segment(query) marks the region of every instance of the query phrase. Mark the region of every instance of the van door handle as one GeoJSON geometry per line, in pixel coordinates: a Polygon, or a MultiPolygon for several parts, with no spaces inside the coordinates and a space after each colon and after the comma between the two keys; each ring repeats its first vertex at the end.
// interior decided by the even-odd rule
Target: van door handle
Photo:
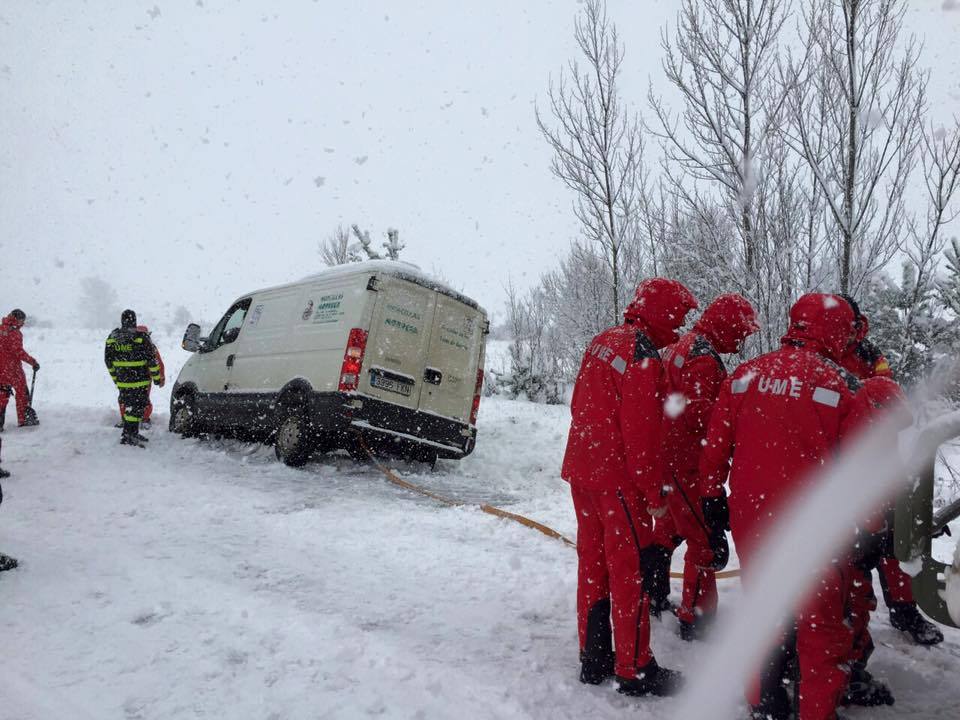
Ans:
{"type": "Polygon", "coordinates": [[[226,361],[226,367],[233,367],[235,358],[235,354],[231,354],[227,356],[226,361]]]}
{"type": "Polygon", "coordinates": [[[425,382],[436,385],[440,385],[442,381],[442,372],[433,368],[426,368],[423,377],[425,382]]]}

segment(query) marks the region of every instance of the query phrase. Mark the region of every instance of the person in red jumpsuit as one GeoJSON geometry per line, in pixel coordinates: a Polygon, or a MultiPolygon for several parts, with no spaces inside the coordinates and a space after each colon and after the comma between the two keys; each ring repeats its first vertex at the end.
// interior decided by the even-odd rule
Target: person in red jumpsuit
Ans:
{"type": "Polygon", "coordinates": [[[716,298],[706,309],[691,331],[661,353],[668,381],[668,397],[664,422],[664,487],[671,489],[667,496],[669,513],[655,522],[656,544],[667,548],[668,555],[685,539],[687,546],[684,561],[683,595],[677,613],[681,638],[690,641],[702,636],[702,631],[715,614],[717,605],[716,575],[718,555],[724,565],[729,554],[724,533],[713,535],[704,520],[699,481],[699,457],[713,407],[727,372],[720,355],[740,352],[746,339],[759,329],[755,311],[750,302],[738,294],[724,294],[716,298]]]}
{"type": "MultiPolygon", "coordinates": [[[[814,293],[802,296],[791,309],[789,329],[781,342],[781,348],[742,364],[723,384],[713,411],[699,469],[705,495],[721,503],[729,471],[729,518],[718,512],[707,523],[729,521],[747,587],[754,556],[798,494],[812,485],[817,469],[833,455],[840,442],[862,428],[870,414],[858,380],[836,364],[853,336],[854,312],[840,296],[814,293]]],[[[844,615],[850,579],[850,558],[844,554],[825,568],[808,597],[801,603],[796,622],[796,655],[799,667],[799,720],[836,720],[836,709],[848,683],[847,662],[853,635],[844,615]]],[[[759,681],[748,693],[755,718],[785,720],[793,715],[785,684],[787,649],[792,643],[786,637],[761,670],[759,681]]]]}
{"type": "Polygon", "coordinates": [[[582,683],[599,684],[615,674],[619,692],[630,695],[670,695],[679,688],[679,673],[659,667],[650,648],[650,596],[669,583],[669,570],[651,550],[653,543],[652,515],[667,512],[662,490],[661,429],[666,382],[658,349],[677,341],[686,314],[698,306],[692,294],[678,281],[656,278],[643,281],[624,314],[624,323],[604,331],[590,341],[582,362],[571,401],[571,424],[561,475],[569,482],[577,521],[578,580],[577,607],[582,683]]]}
{"type": "Polygon", "coordinates": [[[23,340],[21,331],[26,319],[25,313],[19,309],[14,309],[0,322],[0,429],[3,428],[6,409],[11,392],[15,396],[18,425],[22,427],[35,424],[29,420],[26,414],[30,399],[22,364],[27,363],[35,370],[39,370],[39,363],[23,349],[23,340]]]}
{"type": "MultiPolygon", "coordinates": [[[[899,563],[893,555],[893,543],[885,543],[886,552],[877,558],[876,568],[880,577],[881,585],[891,624],[895,628],[909,635],[915,643],[922,645],[935,645],[943,641],[944,636],[937,626],[923,617],[913,596],[911,577],[901,569],[899,563]]],[[[856,333],[854,342],[850,344],[840,361],[842,366],[862,380],[878,377],[893,379],[892,369],[883,354],[867,337],[869,330],[868,318],[861,312],[859,306],[853,298],[845,296],[856,316],[856,333]]],[[[873,592],[872,575],[868,572],[868,582],[857,583],[854,588],[851,604],[854,621],[857,631],[858,663],[865,664],[873,647],[868,628],[869,613],[876,608],[876,599],[873,592]]]]}
{"type": "MultiPolygon", "coordinates": [[[[151,368],[152,372],[155,368],[159,373],[159,379],[153,382],[155,385],[162,388],[165,383],[165,367],[158,348],[154,345],[154,350],[155,360],[151,368]]],[[[147,387],[147,404],[143,412],[143,416],[141,420],[141,426],[145,425],[150,426],[153,407],[149,397],[150,386],[147,387]]],[[[148,327],[144,325],[139,325],[135,328],[138,332],[143,333],[152,340],[151,334],[148,327]]],[[[120,416],[121,420],[115,427],[123,427],[123,418],[126,413],[123,403],[119,403],[120,416]]]]}

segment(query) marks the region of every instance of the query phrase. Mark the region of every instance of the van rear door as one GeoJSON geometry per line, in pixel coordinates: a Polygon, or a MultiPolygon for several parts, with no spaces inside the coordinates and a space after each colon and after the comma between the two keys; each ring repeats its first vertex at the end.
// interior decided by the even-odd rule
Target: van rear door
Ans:
{"type": "Polygon", "coordinates": [[[430,289],[390,275],[380,275],[377,281],[377,300],[370,326],[362,375],[358,389],[362,393],[384,401],[416,410],[419,406],[425,365],[429,347],[435,307],[435,293],[430,289]]]}
{"type": "Polygon", "coordinates": [[[465,423],[469,422],[476,387],[478,370],[482,367],[484,337],[486,318],[481,311],[454,298],[438,293],[429,347],[423,372],[424,383],[420,398],[420,410],[465,423]]]}

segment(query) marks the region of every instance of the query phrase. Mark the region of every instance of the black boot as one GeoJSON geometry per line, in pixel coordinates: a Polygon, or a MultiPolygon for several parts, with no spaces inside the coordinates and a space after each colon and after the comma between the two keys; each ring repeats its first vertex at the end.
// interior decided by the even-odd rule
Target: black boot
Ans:
{"type": "Polygon", "coordinates": [[[14,558],[0,553],[0,572],[6,571],[14,569],[18,566],[18,561],[14,558]]]}
{"type": "Polygon", "coordinates": [[[917,645],[930,646],[943,642],[944,636],[938,627],[933,623],[925,619],[920,613],[915,603],[894,603],[889,605],[891,625],[898,630],[908,633],[917,645]]]}
{"type": "Polygon", "coordinates": [[[580,679],[581,683],[597,685],[601,684],[614,675],[615,656],[612,645],[612,632],[610,616],[611,602],[609,598],[604,598],[593,605],[589,610],[587,616],[585,645],[580,654],[581,668],[580,679]]]}
{"type": "Polygon", "coordinates": [[[760,704],[752,708],[750,716],[751,720],[790,720],[793,714],[791,700],[785,687],[778,687],[772,692],[762,695],[760,704]]]}
{"type": "Polygon", "coordinates": [[[852,669],[848,688],[840,703],[844,705],[852,705],[870,707],[894,704],[894,697],[888,686],[884,683],[875,679],[861,664],[857,663],[852,669]]]}
{"type": "Polygon", "coordinates": [[[605,657],[599,658],[588,658],[582,652],[580,657],[581,667],[580,676],[579,678],[581,683],[595,685],[599,685],[603,683],[614,675],[615,660],[615,656],[612,652],[605,657]]]}
{"type": "Polygon", "coordinates": [[[675,615],[677,611],[676,607],[669,597],[657,598],[651,597],[649,609],[650,614],[658,618],[665,612],[670,613],[675,615]]]}
{"type": "Polygon", "coordinates": [[[682,675],[677,671],[661,668],[654,659],[645,666],[637,670],[636,677],[632,678],[624,678],[617,675],[618,692],[630,696],[638,697],[647,695],[664,696],[676,695],[681,689],[683,681],[682,675]]]}
{"type": "Polygon", "coordinates": [[[0,468],[0,479],[4,479],[10,477],[10,475],[9,471],[3,470],[5,469],[0,468]]]}

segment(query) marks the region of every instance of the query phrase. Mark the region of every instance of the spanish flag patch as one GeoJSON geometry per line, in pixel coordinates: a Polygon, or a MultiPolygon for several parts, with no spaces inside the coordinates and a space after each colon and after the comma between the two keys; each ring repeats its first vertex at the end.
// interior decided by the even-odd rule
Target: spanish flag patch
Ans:
{"type": "Polygon", "coordinates": [[[890,373],[890,366],[886,358],[881,358],[876,364],[874,368],[875,375],[876,374],[890,373]]]}

